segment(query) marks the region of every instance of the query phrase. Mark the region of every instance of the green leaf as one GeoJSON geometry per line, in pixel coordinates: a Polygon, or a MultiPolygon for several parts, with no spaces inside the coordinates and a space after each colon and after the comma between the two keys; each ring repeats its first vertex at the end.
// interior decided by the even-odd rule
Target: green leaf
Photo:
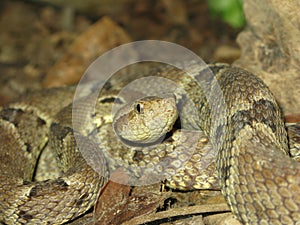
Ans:
{"type": "Polygon", "coordinates": [[[245,25],[245,20],[243,12],[242,4],[242,0],[207,0],[207,2],[211,11],[212,15],[215,17],[220,17],[223,21],[227,23],[234,28],[239,28],[245,25]]]}

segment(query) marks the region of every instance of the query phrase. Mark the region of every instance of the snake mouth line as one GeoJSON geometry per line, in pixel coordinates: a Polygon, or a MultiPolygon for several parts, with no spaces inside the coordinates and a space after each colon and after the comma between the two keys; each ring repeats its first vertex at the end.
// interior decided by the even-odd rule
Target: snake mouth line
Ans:
{"type": "Polygon", "coordinates": [[[172,129],[160,137],[160,138],[153,142],[145,143],[138,143],[131,141],[125,139],[119,136],[118,137],[122,143],[123,143],[127,146],[136,147],[142,147],[140,148],[147,147],[155,147],[155,146],[160,144],[164,142],[172,142],[172,137],[174,133],[175,132],[181,130],[181,121],[179,116],[178,116],[173,126],[172,125],[172,129]]]}

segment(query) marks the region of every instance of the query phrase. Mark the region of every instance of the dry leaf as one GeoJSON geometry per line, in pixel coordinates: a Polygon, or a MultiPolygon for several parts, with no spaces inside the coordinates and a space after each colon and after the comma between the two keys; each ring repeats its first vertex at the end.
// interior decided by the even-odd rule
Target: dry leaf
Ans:
{"type": "Polygon", "coordinates": [[[145,193],[141,192],[132,194],[130,186],[125,185],[109,181],[102,190],[95,207],[94,217],[95,219],[95,225],[119,225],[124,222],[129,220],[137,216],[148,214],[155,211],[158,207],[162,201],[164,195],[159,195],[151,193],[145,193]]]}
{"type": "Polygon", "coordinates": [[[50,70],[47,74],[43,82],[43,87],[54,87],[68,85],[77,83],[85,71],[92,62],[99,56],[111,49],[122,44],[130,42],[131,40],[128,34],[120,27],[108,17],[104,17],[89,28],[74,41],[70,46],[68,50],[54,66],[50,70]]]}

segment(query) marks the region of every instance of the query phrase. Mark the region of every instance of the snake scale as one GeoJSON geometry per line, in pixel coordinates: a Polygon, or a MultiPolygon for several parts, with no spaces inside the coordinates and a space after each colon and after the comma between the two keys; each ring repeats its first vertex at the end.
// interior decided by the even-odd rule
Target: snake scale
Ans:
{"type": "MultiPolygon", "coordinates": [[[[172,168],[173,174],[167,178],[167,184],[173,188],[186,189],[220,187],[232,211],[243,224],[295,224],[300,221],[300,164],[290,158],[287,135],[280,109],[266,85],[252,74],[242,69],[222,64],[213,64],[206,67],[191,65],[191,73],[188,77],[185,72],[172,67],[164,66],[150,71],[144,76],[159,76],[173,81],[185,91],[164,98],[147,97],[121,108],[113,119],[111,112],[112,104],[124,103],[115,90],[106,92],[103,96],[98,98],[94,115],[88,115],[97,121],[90,124],[85,120],[80,120],[82,129],[79,136],[90,151],[99,153],[98,164],[100,173],[95,172],[81,155],[76,143],[72,126],[72,100],[74,92],[73,87],[44,90],[27,96],[2,108],[0,112],[1,125],[0,146],[1,173],[0,178],[0,221],[4,224],[60,224],[74,219],[89,209],[94,203],[101,188],[106,182],[112,167],[106,156],[107,152],[117,158],[138,166],[164,159],[170,153],[180,159],[187,154],[188,150],[194,146],[195,152],[190,153],[187,164],[177,164],[172,168]],[[44,148],[55,148],[62,172],[58,178],[41,181],[32,181],[36,168],[36,162],[44,148]],[[214,149],[217,153],[215,160],[208,168],[207,176],[199,175],[205,140],[206,135],[210,140],[210,150],[214,149]],[[165,142],[152,146],[148,145],[170,132],[169,126],[177,122],[179,113],[181,123],[190,131],[185,132],[174,131],[173,136],[167,138],[165,142]],[[85,137],[97,130],[100,141],[99,145],[85,137]],[[161,115],[159,122],[148,123],[154,115],[161,115]],[[219,87],[224,101],[215,94],[215,85],[219,87]],[[208,70],[213,72],[215,79],[208,79],[205,75],[208,70]],[[199,82],[208,87],[208,94],[198,87],[199,82]],[[190,110],[187,99],[194,104],[197,114],[190,110]],[[136,134],[144,134],[148,126],[153,126],[145,137],[136,134]],[[203,131],[197,135],[188,135],[192,130],[203,131]],[[120,138],[126,142],[126,146],[117,143],[120,138]],[[226,107],[226,111],[218,111],[221,104],[226,107]],[[142,146],[130,146],[131,143],[142,143],[142,146]],[[164,116],[170,116],[172,121],[164,120],[164,116]],[[176,108],[180,108],[181,113],[176,112],[176,108]],[[143,125],[135,125],[135,120],[143,125]],[[130,131],[128,137],[124,131],[130,131]],[[114,151],[119,145],[120,151],[114,151]],[[150,112],[150,117],[145,116],[150,112]]],[[[82,101],[86,104],[90,103],[88,97],[82,101]]],[[[147,90],[152,87],[142,87],[147,90]]],[[[161,170],[157,169],[158,175],[161,170]]]]}

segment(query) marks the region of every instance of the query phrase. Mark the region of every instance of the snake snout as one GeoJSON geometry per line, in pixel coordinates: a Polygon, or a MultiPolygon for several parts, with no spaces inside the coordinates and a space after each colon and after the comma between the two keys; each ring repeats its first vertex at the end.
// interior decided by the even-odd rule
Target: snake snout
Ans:
{"type": "Polygon", "coordinates": [[[170,131],[178,117],[178,113],[176,105],[176,100],[174,95],[170,95],[163,98],[154,96],[150,96],[137,100],[133,103],[129,104],[122,108],[120,110],[116,115],[113,122],[113,127],[117,136],[126,141],[137,143],[146,144],[156,142],[162,139],[166,133],[170,131]]]}

